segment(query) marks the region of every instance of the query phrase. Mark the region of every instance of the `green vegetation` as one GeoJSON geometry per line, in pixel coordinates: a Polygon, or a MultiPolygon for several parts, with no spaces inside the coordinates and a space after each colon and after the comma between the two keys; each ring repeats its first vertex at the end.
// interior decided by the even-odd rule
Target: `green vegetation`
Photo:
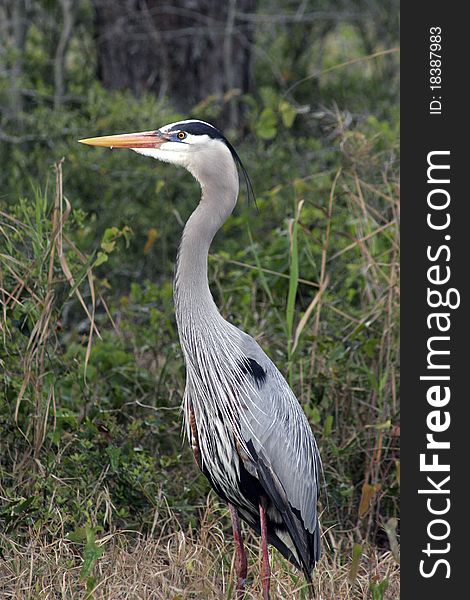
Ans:
{"type": "MultiPolygon", "coordinates": [[[[182,441],[180,407],[185,377],[172,306],[172,268],[181,229],[200,193],[189,174],[128,151],[93,149],[76,144],[81,137],[154,128],[182,117],[163,99],[105,90],[95,78],[91,7],[84,1],[70,46],[67,71],[70,100],[55,108],[48,65],[50,48],[39,25],[30,31],[26,46],[24,88],[37,90],[22,114],[2,123],[17,132],[18,139],[4,139],[0,149],[0,375],[0,584],[15,597],[42,598],[50,582],[68,598],[145,597],[143,580],[135,596],[119,596],[108,578],[131,570],[132,552],[142,559],[142,572],[159,570],[157,598],[229,598],[232,580],[229,518],[211,494],[207,509],[208,483],[197,471],[186,443],[182,441]],[[28,595],[19,595],[34,560],[38,578],[28,595]]],[[[396,598],[397,592],[399,463],[398,348],[398,119],[395,52],[371,58],[358,27],[339,22],[322,40],[322,75],[306,80],[288,94],[286,89],[314,70],[303,41],[272,28],[259,27],[256,43],[286,75],[287,86],[280,85],[258,52],[252,68],[257,87],[242,99],[244,128],[226,132],[239,151],[253,180],[258,208],[247,205],[243,192],[237,210],[214,241],[209,266],[211,288],[222,315],[254,336],[288,378],[311,423],[323,458],[325,486],[321,503],[325,556],[314,583],[329,598],[396,598]]],[[[293,598],[306,598],[302,578],[276,554],[277,590],[293,598]]],[[[209,120],[218,119],[218,107],[209,101],[195,108],[192,115],[209,120]]],[[[9,82],[0,75],[0,103],[10,94],[9,82]]],[[[373,52],[388,51],[393,45],[373,48],[373,52]]]]}

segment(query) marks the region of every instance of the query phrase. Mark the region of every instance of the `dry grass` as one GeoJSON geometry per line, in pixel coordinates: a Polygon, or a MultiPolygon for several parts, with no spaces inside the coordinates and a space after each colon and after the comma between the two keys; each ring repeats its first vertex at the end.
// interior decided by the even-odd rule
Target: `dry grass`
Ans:
{"type": "Polygon", "coordinates": [[[56,299],[57,283],[66,281],[71,289],[70,295],[74,295],[82,306],[89,321],[89,332],[85,363],[85,370],[90,356],[94,332],[100,337],[95,322],[95,294],[92,270],[88,260],[65,235],[64,226],[72,211],[70,203],[63,194],[62,162],[62,158],[55,166],[56,183],[54,204],[50,223],[38,223],[42,200],[38,192],[36,196],[36,222],[24,223],[5,212],[0,211],[0,238],[2,245],[0,272],[0,304],[1,308],[0,331],[6,341],[14,335],[8,329],[7,312],[19,308],[24,315],[34,316],[34,322],[29,333],[25,328],[25,335],[30,336],[22,360],[23,380],[16,399],[15,422],[24,437],[30,441],[34,449],[34,455],[36,459],[44,442],[50,413],[54,412],[55,420],[56,398],[54,385],[45,385],[47,370],[47,358],[49,347],[56,343],[55,336],[57,325],[54,310],[56,299]],[[83,266],[82,278],[77,282],[68,263],[64,250],[64,242],[83,266]],[[22,431],[19,422],[20,408],[23,400],[31,400],[34,408],[26,431],[22,431]],[[32,243],[32,257],[25,250],[21,261],[16,256],[22,253],[12,250],[24,237],[32,243]],[[81,281],[87,279],[91,301],[91,310],[87,305],[79,288],[81,281]],[[15,286],[10,289],[5,289],[3,269],[15,286]],[[58,280],[58,265],[60,265],[60,276],[58,280]]]}
{"type": "MultiPolygon", "coordinates": [[[[96,540],[105,552],[94,564],[93,578],[85,580],[80,576],[83,560],[83,547],[63,537],[56,537],[50,542],[32,531],[28,545],[20,545],[0,535],[5,552],[0,567],[0,594],[2,599],[26,599],[49,600],[58,598],[71,599],[155,600],[228,599],[234,597],[233,587],[234,575],[232,539],[225,534],[224,520],[214,516],[219,513],[209,501],[197,530],[183,530],[173,514],[167,519],[159,536],[144,537],[133,532],[119,531],[96,540]]],[[[399,597],[399,567],[390,553],[379,555],[374,549],[363,552],[356,579],[350,582],[351,560],[341,561],[337,555],[326,552],[314,574],[315,600],[357,600],[370,598],[370,582],[388,580],[389,586],[382,598],[394,600],[399,597]]],[[[272,548],[271,553],[272,572],[272,599],[302,600],[308,598],[308,591],[303,577],[272,548]]],[[[249,579],[245,600],[261,598],[257,540],[246,530],[247,549],[249,556],[249,579]]]]}

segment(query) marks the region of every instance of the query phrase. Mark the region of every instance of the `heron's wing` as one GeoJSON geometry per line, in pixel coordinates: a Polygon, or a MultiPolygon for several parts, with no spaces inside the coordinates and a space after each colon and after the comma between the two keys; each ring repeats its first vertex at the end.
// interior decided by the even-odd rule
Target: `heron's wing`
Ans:
{"type": "Polygon", "coordinates": [[[319,491],[319,472],[321,468],[320,456],[310,426],[302,409],[286,381],[272,362],[253,339],[247,335],[244,339],[244,351],[247,358],[244,369],[245,376],[251,385],[243,386],[243,395],[245,407],[241,433],[251,452],[260,481],[281,513],[278,503],[286,507],[286,503],[296,518],[300,517],[304,527],[310,532],[318,535],[317,502],[319,491]]]}

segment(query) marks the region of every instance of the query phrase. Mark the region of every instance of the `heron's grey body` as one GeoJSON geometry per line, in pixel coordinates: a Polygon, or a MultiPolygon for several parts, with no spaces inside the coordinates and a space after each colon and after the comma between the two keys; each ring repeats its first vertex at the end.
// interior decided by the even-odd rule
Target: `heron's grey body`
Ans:
{"type": "Polygon", "coordinates": [[[308,422],[296,398],[285,380],[254,339],[223,319],[214,302],[209,289],[207,273],[208,251],[214,235],[232,212],[238,196],[238,175],[231,153],[223,150],[223,143],[217,140],[210,171],[204,173],[191,165],[187,166],[201,183],[202,196],[198,206],[189,219],[184,230],[177,261],[174,291],[178,329],[187,367],[187,379],[184,401],[186,429],[201,468],[218,494],[235,506],[244,520],[259,531],[259,494],[266,493],[270,541],[289,559],[309,574],[319,557],[320,549],[318,520],[316,507],[319,487],[319,454],[308,422]],[[196,433],[191,430],[191,418],[195,421],[196,433]]]}
{"type": "Polygon", "coordinates": [[[131,148],[139,153],[185,167],[199,181],[202,191],[201,200],[185,226],[177,259],[174,292],[177,323],[187,369],[187,378],[184,400],[186,430],[198,464],[218,494],[229,503],[237,548],[238,591],[243,591],[246,574],[246,557],[241,539],[237,513],[261,534],[263,551],[262,579],[265,599],[269,598],[269,562],[267,540],[279,549],[284,556],[304,571],[308,578],[320,554],[320,541],[317,508],[319,489],[320,458],[314,438],[306,417],[288,384],[254,339],[225,320],[219,313],[209,289],[207,267],[209,247],[216,233],[231,213],[237,201],[239,186],[237,163],[247,179],[247,174],[236,152],[224,136],[210,124],[195,120],[170,124],[155,131],[81,140],[92,145],[131,148]]]}

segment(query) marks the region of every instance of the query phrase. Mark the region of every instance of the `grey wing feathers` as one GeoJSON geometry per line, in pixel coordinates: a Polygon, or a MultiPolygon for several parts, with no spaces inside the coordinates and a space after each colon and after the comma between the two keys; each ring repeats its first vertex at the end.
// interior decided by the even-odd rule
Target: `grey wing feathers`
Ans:
{"type": "Polygon", "coordinates": [[[251,409],[241,432],[246,441],[251,443],[258,456],[262,457],[265,475],[271,473],[275,475],[291,507],[299,511],[305,528],[311,533],[318,529],[316,505],[319,492],[319,472],[321,468],[320,458],[314,438],[304,412],[287,383],[278,370],[252,338],[245,334],[244,341],[244,353],[264,370],[265,376],[263,383],[254,391],[256,398],[250,405],[251,409]]]}

